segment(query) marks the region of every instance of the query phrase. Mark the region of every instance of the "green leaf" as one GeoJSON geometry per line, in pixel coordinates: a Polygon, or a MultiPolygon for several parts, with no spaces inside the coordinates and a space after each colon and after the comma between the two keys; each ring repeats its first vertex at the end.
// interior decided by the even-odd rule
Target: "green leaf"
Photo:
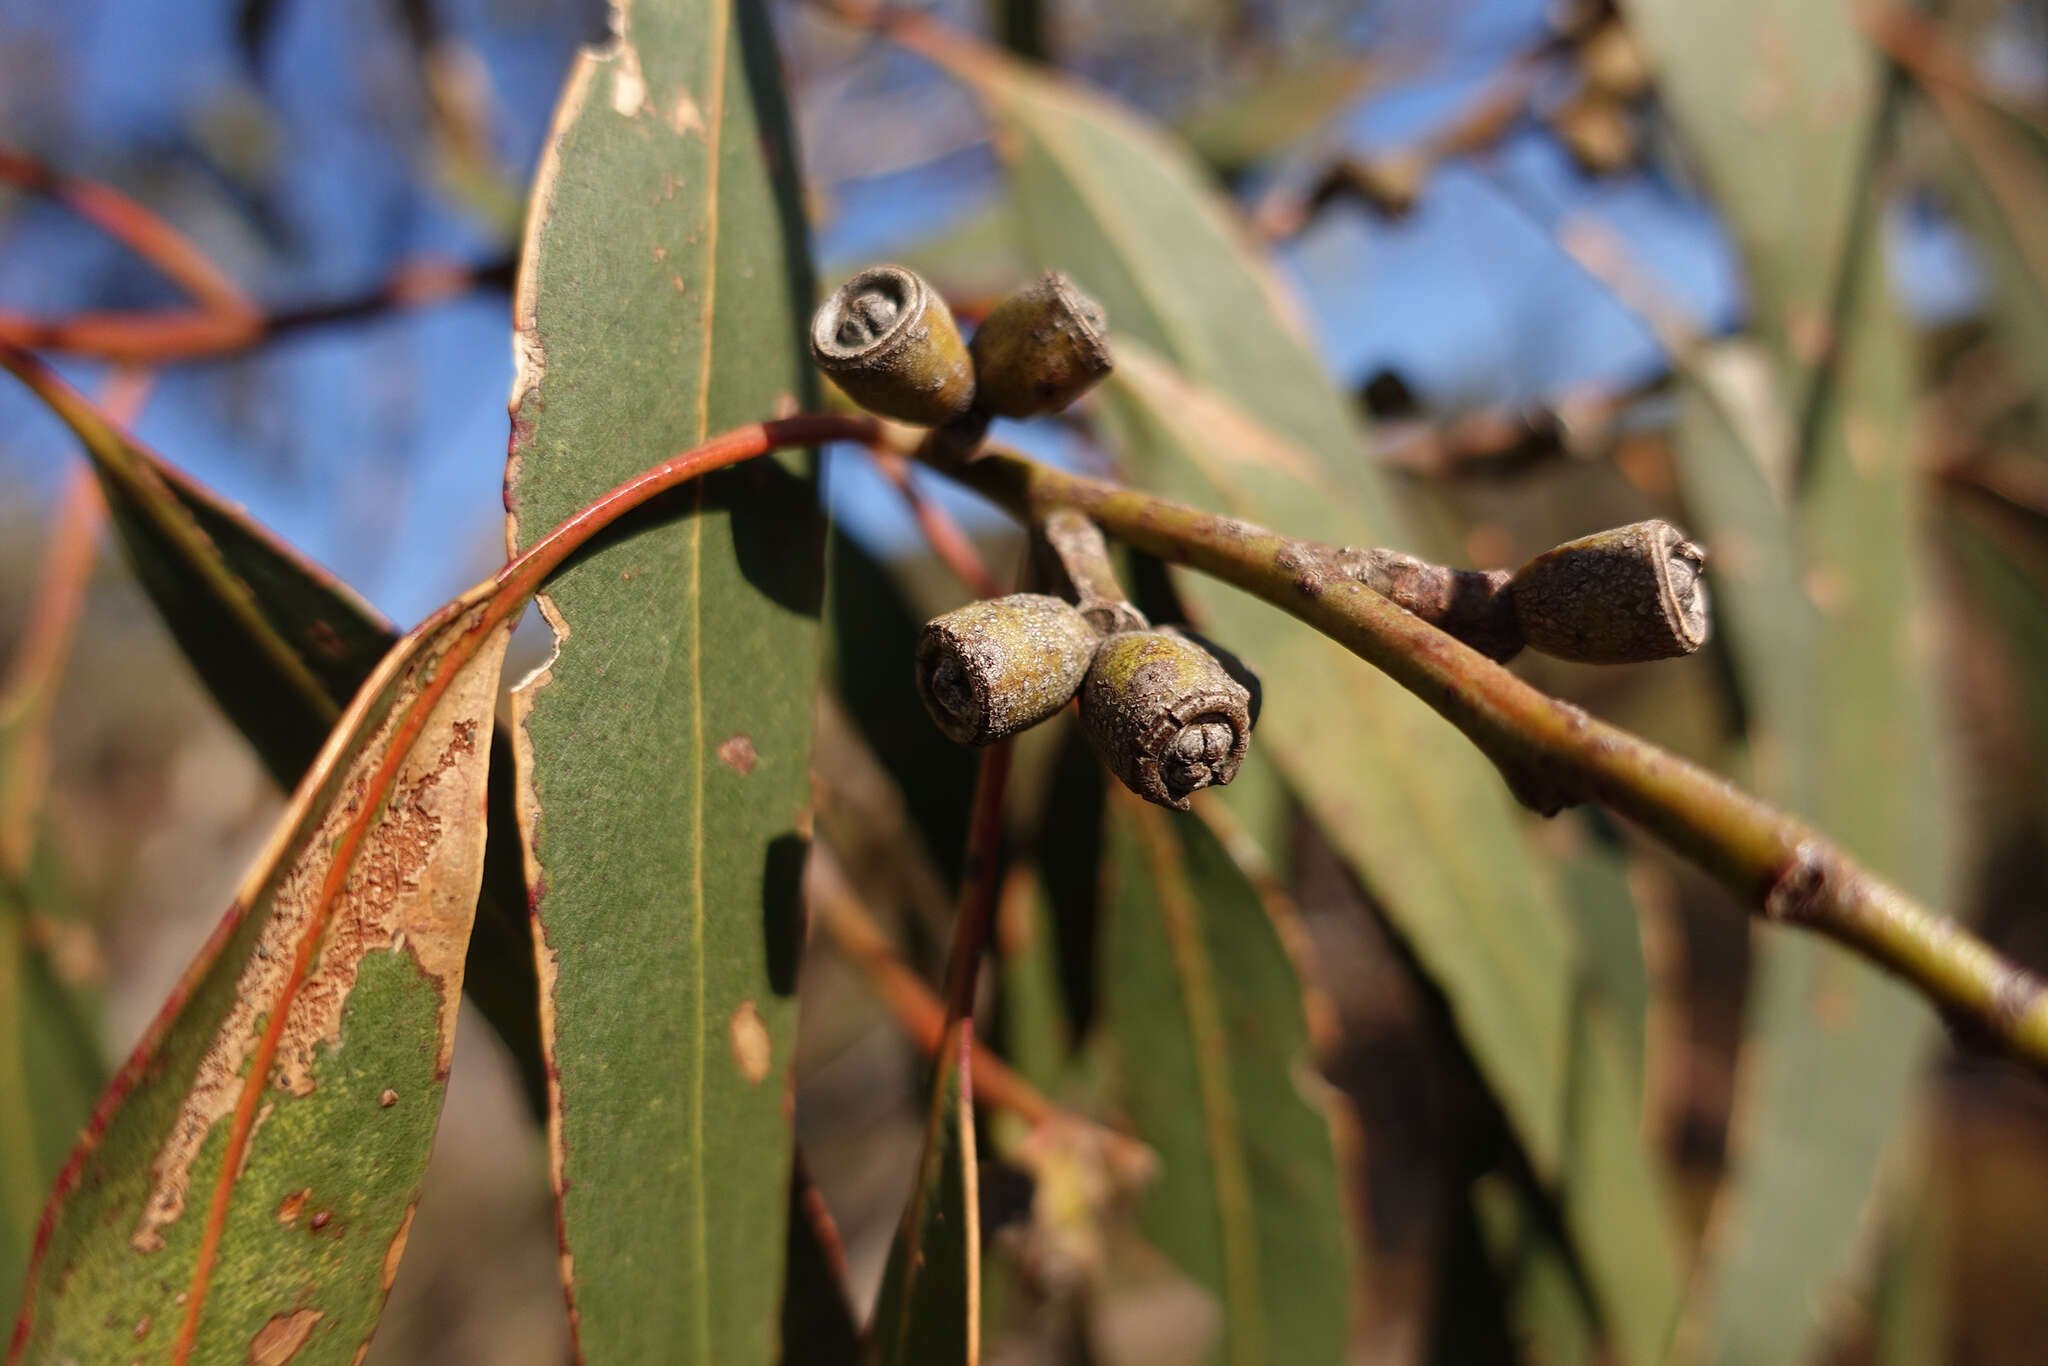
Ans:
{"type": "Polygon", "coordinates": [[[25,878],[0,877],[0,1296],[14,1296],[22,1287],[35,1232],[49,1191],[77,1139],[107,1078],[98,1031],[99,1002],[88,984],[67,971],[52,942],[53,935],[89,933],[62,899],[54,850],[47,839],[39,837],[25,878]]]}
{"type": "Polygon", "coordinates": [[[482,868],[488,743],[503,652],[524,596],[503,594],[492,580],[449,604],[398,643],[358,693],[222,921],[110,1086],[53,1194],[10,1359],[126,1361],[141,1353],[172,1361],[349,1361],[368,1340],[399,1261],[431,1144],[452,1050],[464,956],[482,868]]]}
{"type": "Polygon", "coordinates": [[[1208,1360],[1229,1366],[1336,1363],[1344,1358],[1352,1274],[1325,1085],[1317,1075],[1309,1041],[1303,989],[1274,924],[1248,880],[1200,819],[1173,817],[1120,795],[1111,803],[1110,890],[1102,964],[1107,1028],[1120,1058],[1126,1103],[1136,1134],[1158,1153],[1160,1173],[1147,1191],[1138,1217],[1146,1237],[1215,1298],[1223,1310],[1220,1338],[1208,1360]]]}
{"type": "Polygon", "coordinates": [[[1628,879],[1628,851],[1614,822],[1597,808],[1583,808],[1570,818],[1574,832],[1584,843],[1561,861],[1566,900],[1579,927],[1590,1007],[1601,1011],[1612,1023],[1612,1033],[1640,1111],[1644,1086],[1651,990],[1636,897],[1628,879]]]}
{"type": "Polygon", "coordinates": [[[1569,1366],[1600,1361],[1597,1331],[1566,1251],[1529,1192],[1500,1172],[1482,1174],[1472,1187],[1473,1216],[1497,1294],[1503,1299],[1500,1309],[1516,1340],[1520,1358],[1547,1366],[1569,1366]]]}
{"type": "MultiPolygon", "coordinates": [[[[1890,128],[1883,74],[1844,7],[1636,0],[1631,16],[1661,70],[1664,93],[1744,251],[1756,328],[1775,359],[1776,390],[1804,402],[1799,447],[1785,464],[1804,476],[1789,497],[1771,489],[1702,402],[1690,402],[1680,444],[1681,482],[1724,589],[1716,600],[1741,679],[1757,783],[1765,796],[1800,813],[1907,891],[1937,905],[1949,901],[1948,815],[1933,685],[1916,618],[1925,611],[1913,452],[1913,342],[1888,302],[1868,168],[1890,128]],[[1825,367],[1821,347],[1831,337],[1842,347],[1825,367]]],[[[1760,937],[1734,1174],[1722,1194],[1694,1312],[1701,1360],[1758,1366],[1809,1360],[1835,1321],[1830,1307],[1856,1269],[1875,1178],[1926,1052],[1927,1011],[1886,976],[1820,943],[1789,934],[1760,937]]]]}
{"type": "MultiPolygon", "coordinates": [[[[998,196],[947,227],[892,251],[891,259],[929,278],[949,298],[1001,298],[1029,274],[1018,258],[1017,228],[1008,196],[998,196]]],[[[836,264],[825,272],[829,280],[842,279],[870,263],[863,260],[836,264]]]]}
{"type": "MultiPolygon", "coordinates": [[[[26,352],[0,346],[0,359],[78,436],[106,497],[109,514],[138,580],[215,702],[250,742],[275,780],[288,792],[299,783],[353,694],[399,638],[395,629],[346,586],[253,519],[108,422],[94,406],[26,352]]],[[[533,951],[517,844],[510,824],[513,767],[509,747],[494,733],[491,802],[497,836],[487,848],[484,886],[471,942],[466,990],[510,1052],[537,1114],[545,1102],[533,951]]]]}
{"type": "MultiPolygon", "coordinates": [[[[1333,844],[1350,859],[1449,1003],[1458,1030],[1506,1112],[1533,1169],[1557,1202],[1622,1360],[1647,1363],[1660,1357],[1680,1293],[1660,1178],[1640,1136],[1639,1094],[1608,1014],[1588,992],[1586,957],[1554,877],[1531,858],[1500,776],[1466,742],[1419,702],[1342,648],[1246,596],[1190,574],[1178,582],[1207,629],[1260,675],[1265,699],[1253,746],[1273,755],[1333,844]]],[[[1137,480],[1170,496],[1340,544],[1370,543],[1380,521],[1305,448],[1287,441],[1214,392],[1196,389],[1137,344],[1118,339],[1119,370],[1106,387],[1106,417],[1137,480]]]]}
{"type": "Polygon", "coordinates": [[[1048,900],[1034,870],[1022,865],[1009,873],[998,904],[996,932],[1003,1055],[1021,1076],[1047,1095],[1059,1095],[1070,1068],[1071,1044],[1067,1014],[1061,992],[1059,947],[1048,900]]]}
{"type": "Polygon", "coordinates": [[[957,1022],[943,1040],[935,1072],[916,1182],[892,1244],[876,1306],[868,1363],[872,1366],[974,1366],[979,1359],[980,1238],[976,1146],[971,1077],[972,1022],[957,1022]]]}
{"type": "Polygon", "coordinates": [[[971,751],[943,740],[909,682],[916,643],[923,623],[895,573],[846,536],[835,533],[830,546],[829,648],[826,669],[833,696],[841,702],[857,733],[894,782],[928,857],[950,886],[957,884],[967,827],[967,805],[961,797],[973,787],[975,762],[971,751]]]}
{"type": "Polygon", "coordinates": [[[49,728],[91,575],[100,523],[99,497],[88,477],[76,475],[54,520],[30,617],[0,678],[0,1295],[19,1294],[47,1193],[76,1142],[106,1077],[98,1024],[100,1006],[94,986],[99,957],[91,928],[76,911],[70,878],[48,828],[45,807],[49,759],[49,728]]]}
{"type": "MultiPolygon", "coordinates": [[[[1942,524],[1978,605],[2004,640],[2009,656],[2009,675],[2016,685],[2032,747],[2031,773],[2048,766],[2048,521],[2016,515],[2007,506],[1986,498],[1959,496],[1950,501],[1942,524]]],[[[2013,794],[2023,805],[2025,816],[2048,825],[2048,797],[2023,776],[2026,791],[2013,794]]]]}
{"type": "Polygon", "coordinates": [[[2037,395],[2048,391],[2048,151],[2038,130],[2018,125],[2002,109],[1980,102],[1976,95],[1930,80],[1922,85],[1949,140],[1933,171],[1936,183],[1980,250],[1993,278],[1983,300],[1989,317],[2003,335],[2011,361],[2026,370],[2037,395]]]}
{"type": "MultiPolygon", "coordinates": [[[[550,1138],[567,1284],[581,1360],[738,1366],[775,1361],[792,1141],[785,1082],[794,1042],[801,840],[822,565],[822,524],[807,460],[762,459],[693,484],[621,527],[557,575],[540,604],[559,637],[555,659],[514,693],[522,831],[543,943],[542,1012],[555,1086],[550,1138]]],[[[813,296],[774,48],[762,7],[725,0],[638,0],[616,8],[617,41],[574,65],[541,163],[515,307],[518,351],[508,489],[514,543],[523,542],[624,477],[715,432],[804,404],[815,394],[800,335],[813,296]]]]}
{"type": "Polygon", "coordinates": [[[1215,100],[1207,102],[1179,124],[1179,134],[1205,162],[1225,173],[1240,171],[1265,158],[1284,152],[1317,130],[1369,90],[1379,72],[1377,64],[1349,52],[1294,66],[1285,66],[1260,73],[1215,100]]]}

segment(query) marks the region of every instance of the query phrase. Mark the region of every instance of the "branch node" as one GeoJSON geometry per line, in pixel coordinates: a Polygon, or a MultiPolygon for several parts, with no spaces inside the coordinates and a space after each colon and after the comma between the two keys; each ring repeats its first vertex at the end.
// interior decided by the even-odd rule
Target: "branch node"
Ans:
{"type": "Polygon", "coordinates": [[[1128,599],[1116,578],[1102,531],[1089,517],[1071,508],[1058,508],[1033,525],[1033,549],[1038,568],[1051,590],[1071,600],[1091,626],[1103,636],[1148,629],[1150,622],[1128,599]]]}
{"type": "Polygon", "coordinates": [[[1770,884],[1763,901],[1764,916],[1769,920],[1798,925],[1811,924],[1817,919],[1821,907],[1840,871],[1837,863],[1817,840],[1806,838],[1799,841],[1770,884]]]}

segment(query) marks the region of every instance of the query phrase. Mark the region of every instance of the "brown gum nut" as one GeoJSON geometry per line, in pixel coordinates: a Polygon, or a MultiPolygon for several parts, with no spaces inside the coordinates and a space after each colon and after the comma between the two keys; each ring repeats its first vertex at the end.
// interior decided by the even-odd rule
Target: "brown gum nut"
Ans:
{"type": "Polygon", "coordinates": [[[925,625],[916,649],[917,689],[934,721],[948,737],[962,744],[981,746],[1025,730],[1055,714],[1073,698],[1089,666],[1098,637],[1074,606],[1053,596],[1020,594],[972,603],[934,619],[925,625]]]}
{"type": "Polygon", "coordinates": [[[969,411],[976,394],[973,366],[948,306],[921,276],[900,266],[876,265],[861,271],[842,284],[815,313],[809,337],[812,359],[855,403],[876,414],[923,426],[938,427],[969,411]]]}
{"type": "Polygon", "coordinates": [[[976,375],[978,406],[987,413],[1006,418],[1026,418],[1062,411],[1112,370],[1103,310],[1059,272],[1047,272],[1038,282],[998,303],[977,329],[970,347],[976,375]]]}
{"type": "Polygon", "coordinates": [[[1128,788],[1150,801],[1179,811],[1189,810],[1193,792],[1233,780],[1246,754],[1250,735],[1250,694],[1209,651],[1174,630],[1124,632],[1102,640],[1080,691],[1081,722],[1104,763],[1128,788]]]}
{"type": "Polygon", "coordinates": [[[1650,520],[1584,537],[1547,551],[1516,572],[1507,591],[1526,646],[1558,658],[1591,663],[1639,662],[1689,655],[1709,637],[1708,596],[1702,577],[1704,552],[1667,521],[1650,520]]]}

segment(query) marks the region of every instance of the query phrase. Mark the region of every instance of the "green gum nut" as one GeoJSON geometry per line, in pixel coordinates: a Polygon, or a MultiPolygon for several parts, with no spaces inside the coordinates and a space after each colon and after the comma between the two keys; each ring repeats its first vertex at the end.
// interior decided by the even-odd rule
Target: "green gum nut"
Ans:
{"type": "Polygon", "coordinates": [[[1033,593],[974,602],[932,620],[923,629],[915,652],[918,691],[935,723],[950,739],[979,747],[1023,731],[1054,715],[1073,698],[1088,670],[1098,637],[1076,608],[1058,598],[1033,593]]]}
{"type": "Polygon", "coordinates": [[[1230,783],[1247,753],[1251,729],[1250,694],[1210,652],[1177,631],[1129,631],[1105,638],[1099,645],[1080,694],[1080,716],[1084,728],[1103,762],[1129,789],[1153,803],[1182,811],[1190,809],[1193,792],[1230,783]]]}
{"type": "Polygon", "coordinates": [[[1109,373],[1112,367],[1103,310],[1059,272],[1047,272],[1038,282],[998,303],[975,332],[971,347],[978,389],[977,404],[985,413],[1004,418],[1027,418],[1061,411],[1109,373]]]}
{"type": "Polygon", "coordinates": [[[859,272],[840,285],[813,316],[809,347],[815,364],[857,404],[878,415],[922,426],[939,427],[970,410],[976,389],[972,364],[949,308],[922,277],[897,265],[876,265],[859,272]]]}
{"type": "Polygon", "coordinates": [[[1559,546],[1535,558],[1515,573],[1507,590],[1525,645],[1560,659],[1603,664],[1641,662],[1687,655],[1699,649],[1709,635],[1708,597],[1702,577],[1705,553],[1668,522],[1654,519],[1591,535],[1559,546]]]}

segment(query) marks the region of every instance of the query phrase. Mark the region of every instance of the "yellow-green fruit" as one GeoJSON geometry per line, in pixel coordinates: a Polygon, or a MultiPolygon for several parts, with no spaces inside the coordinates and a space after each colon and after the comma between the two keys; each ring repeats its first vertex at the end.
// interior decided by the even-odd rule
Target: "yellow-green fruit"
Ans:
{"type": "Polygon", "coordinates": [[[1037,283],[997,304],[976,331],[970,347],[976,376],[978,406],[991,416],[1025,418],[1062,411],[1112,370],[1103,310],[1059,272],[1047,272],[1037,283]]]}
{"type": "Polygon", "coordinates": [[[1185,812],[1195,791],[1233,780],[1247,752],[1251,727],[1250,694],[1207,649],[1175,630],[1130,631],[1107,637],[1099,644],[1080,693],[1081,724],[1106,766],[1132,791],[1157,804],[1185,812]]]}
{"type": "Polygon", "coordinates": [[[921,276],[900,266],[877,264],[846,280],[814,314],[810,335],[811,358],[855,403],[876,414],[923,426],[938,427],[967,412],[973,404],[976,386],[972,363],[948,306],[921,276]]]}
{"type": "Polygon", "coordinates": [[[1019,594],[972,603],[929,621],[921,633],[916,652],[916,679],[919,692],[935,723],[953,740],[968,745],[985,745],[1032,727],[1059,711],[1073,698],[1089,666],[1098,636],[1074,606],[1058,598],[1035,594],[1019,594]]]}
{"type": "Polygon", "coordinates": [[[1528,647],[1558,658],[1591,663],[1641,662],[1685,655],[1697,650],[1709,636],[1708,598],[1703,578],[1704,552],[1667,521],[1651,520],[1586,536],[1543,553],[1514,574],[1507,591],[1523,641],[1528,647]]]}

